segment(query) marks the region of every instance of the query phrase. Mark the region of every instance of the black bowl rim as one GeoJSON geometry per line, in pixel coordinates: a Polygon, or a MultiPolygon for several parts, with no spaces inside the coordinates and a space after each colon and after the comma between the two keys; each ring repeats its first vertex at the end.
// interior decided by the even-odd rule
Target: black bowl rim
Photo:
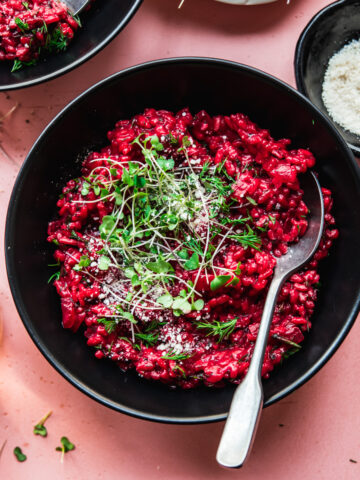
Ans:
{"type": "MultiPolygon", "coordinates": [[[[5,251],[8,280],[14,301],[22,322],[36,346],[53,367],[67,380],[78,389],[93,399],[106,406],[120,412],[142,419],[165,423],[184,424],[195,424],[215,422],[226,420],[227,412],[215,415],[191,417],[172,417],[149,414],[109,400],[72,376],[70,372],[64,369],[42,341],[38,339],[21,300],[21,293],[16,284],[15,263],[11,250],[15,223],[15,215],[18,199],[18,189],[21,185],[22,177],[27,174],[33,163],[31,159],[39,144],[45,139],[48,132],[55,128],[57,121],[70,109],[89,94],[117,78],[162,65],[203,63],[209,65],[240,69],[250,74],[259,76],[267,82],[280,86],[290,93],[300,98],[313,110],[315,115],[321,117],[337,140],[355,178],[356,185],[360,196],[360,172],[357,167],[355,159],[342,137],[326,116],[303,95],[284,82],[267,73],[250,66],[227,60],[205,57],[178,57],[150,61],[133,66],[118,72],[100,81],[82,93],[68,104],[45,128],[31,148],[17,176],[10,199],[7,214],[5,232],[5,251]]],[[[338,348],[350,330],[360,309],[360,287],[359,285],[357,298],[350,313],[334,341],[315,364],[304,374],[286,388],[269,398],[264,405],[266,407],[283,398],[298,388],[311,378],[330,358],[338,348]]]]}
{"type": "MultiPolygon", "coordinates": [[[[343,6],[358,2],[358,0],[339,0],[325,7],[313,16],[303,30],[298,39],[295,50],[294,65],[295,77],[297,88],[300,92],[308,98],[308,92],[304,81],[303,72],[305,50],[310,36],[316,31],[321,20],[332,12],[342,8],[343,6]]],[[[358,147],[349,142],[347,142],[350,149],[351,149],[355,156],[360,156],[360,147],[358,147]]]]}
{"type": "Polygon", "coordinates": [[[34,86],[54,79],[64,74],[69,72],[84,63],[102,50],[112,39],[116,37],[127,24],[140,6],[143,0],[134,0],[134,3],[125,16],[115,29],[101,42],[96,45],[93,49],[73,62],[64,66],[61,68],[50,74],[45,75],[16,84],[0,85],[0,92],[2,91],[15,90],[34,86]]]}

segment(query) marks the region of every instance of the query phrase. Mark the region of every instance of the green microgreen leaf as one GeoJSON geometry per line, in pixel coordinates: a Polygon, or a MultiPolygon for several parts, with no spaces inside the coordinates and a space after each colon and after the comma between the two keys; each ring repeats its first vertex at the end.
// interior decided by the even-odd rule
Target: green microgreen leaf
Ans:
{"type": "Polygon", "coordinates": [[[186,259],[185,260],[189,258],[189,255],[187,250],[185,249],[183,249],[178,252],[177,251],[177,256],[182,259],[186,259]]]}
{"type": "Polygon", "coordinates": [[[241,265],[241,262],[238,262],[236,269],[234,272],[234,274],[239,275],[241,275],[241,267],[240,269],[241,265]]]}
{"type": "Polygon", "coordinates": [[[158,298],[156,301],[160,304],[166,308],[170,308],[172,306],[173,302],[173,298],[171,294],[170,293],[166,293],[158,298]]]}
{"type": "Polygon", "coordinates": [[[155,273],[160,274],[164,274],[169,272],[173,272],[174,270],[171,264],[168,262],[161,260],[156,261],[158,262],[150,262],[146,264],[146,268],[155,273]]]}
{"type": "Polygon", "coordinates": [[[123,312],[123,317],[129,321],[134,324],[137,324],[137,320],[135,319],[133,314],[129,312],[123,312]]]}
{"type": "Polygon", "coordinates": [[[13,452],[15,456],[19,462],[24,462],[27,458],[27,457],[22,451],[20,447],[15,447],[13,451],[13,452]]]}
{"type": "Polygon", "coordinates": [[[185,299],[181,297],[176,297],[172,305],[172,309],[175,311],[181,312],[179,313],[181,314],[187,314],[191,312],[191,304],[185,299]]]}
{"type": "Polygon", "coordinates": [[[53,411],[49,411],[34,427],[33,432],[35,435],[39,435],[43,437],[46,437],[48,432],[44,424],[49,417],[51,416],[52,412],[53,411]]]}
{"type": "Polygon", "coordinates": [[[81,195],[84,196],[88,195],[88,194],[90,190],[91,184],[86,181],[84,181],[82,185],[81,191],[81,195]]]}
{"type": "Polygon", "coordinates": [[[193,253],[191,257],[186,261],[184,265],[184,269],[189,271],[197,269],[199,266],[199,257],[198,253],[193,253]]]}
{"type": "Polygon", "coordinates": [[[109,191],[105,188],[101,188],[100,191],[100,198],[103,199],[103,198],[108,196],[109,195],[109,191]]]}
{"type": "Polygon", "coordinates": [[[157,151],[162,151],[164,148],[160,141],[158,136],[156,135],[152,135],[154,136],[150,137],[150,142],[153,148],[157,151]]]}
{"type": "Polygon", "coordinates": [[[29,27],[28,23],[22,21],[19,17],[15,17],[14,22],[15,20],[15,24],[19,27],[20,30],[24,32],[24,31],[29,30],[30,27],[29,27]]]}
{"type": "Polygon", "coordinates": [[[113,229],[115,225],[116,219],[114,216],[108,215],[103,217],[102,222],[99,228],[100,233],[104,235],[105,236],[109,235],[113,229]]]}
{"type": "Polygon", "coordinates": [[[128,167],[129,173],[132,177],[138,170],[138,166],[135,163],[130,161],[129,163],[128,161],[128,167]]]}
{"type": "Polygon", "coordinates": [[[184,136],[182,139],[182,145],[185,147],[190,147],[192,144],[188,136],[184,136]]]}
{"type": "Polygon", "coordinates": [[[64,436],[60,438],[61,445],[60,447],[56,447],[55,451],[60,451],[62,452],[61,457],[61,463],[63,460],[65,452],[66,453],[70,451],[75,449],[75,445],[72,442],[71,443],[67,437],[64,436]]]}
{"type": "Polygon", "coordinates": [[[204,300],[200,299],[199,299],[195,301],[192,305],[196,311],[199,311],[203,309],[204,307],[204,300]]]}
{"type": "Polygon", "coordinates": [[[159,157],[156,161],[160,168],[165,171],[173,170],[174,169],[175,163],[173,159],[171,158],[159,157]]]}
{"type": "Polygon", "coordinates": [[[137,286],[141,285],[141,281],[138,275],[136,274],[132,276],[131,281],[132,286],[137,286]]]}
{"type": "Polygon", "coordinates": [[[109,269],[111,263],[111,259],[107,256],[103,255],[99,257],[98,262],[98,268],[103,271],[105,271],[109,269]]]}
{"type": "Polygon", "coordinates": [[[129,279],[131,279],[135,274],[136,276],[136,273],[134,269],[129,267],[124,269],[124,275],[129,279]]]}
{"type": "Polygon", "coordinates": [[[91,262],[90,258],[86,256],[82,255],[84,256],[81,256],[79,262],[73,268],[73,270],[77,271],[81,271],[82,269],[87,267],[90,266],[91,262]]]}
{"type": "Polygon", "coordinates": [[[211,281],[210,286],[211,290],[214,291],[224,286],[232,277],[229,275],[221,275],[216,277],[211,281]]]}
{"type": "Polygon", "coordinates": [[[122,178],[123,183],[127,184],[129,186],[134,186],[134,181],[132,177],[130,176],[129,171],[125,168],[123,168],[122,175],[121,180],[122,178]]]}
{"type": "Polygon", "coordinates": [[[33,432],[35,435],[39,435],[45,437],[47,436],[47,431],[46,426],[37,424],[37,425],[34,426],[33,432]]]}

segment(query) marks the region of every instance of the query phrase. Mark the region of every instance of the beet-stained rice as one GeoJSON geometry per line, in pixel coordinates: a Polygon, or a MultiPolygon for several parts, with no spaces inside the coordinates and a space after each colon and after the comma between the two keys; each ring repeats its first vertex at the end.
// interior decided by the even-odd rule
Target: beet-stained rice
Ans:
{"type": "Polygon", "coordinates": [[[79,19],[71,15],[65,4],[57,0],[0,0],[0,61],[5,60],[13,61],[12,72],[17,71],[25,66],[34,65],[42,52],[59,52],[65,50],[80,25],[79,19]]]}
{"type": "MultiPolygon", "coordinates": [[[[67,183],[57,204],[59,208],[58,219],[49,223],[48,240],[56,245],[55,258],[61,266],[54,283],[61,300],[64,327],[76,331],[83,325],[88,345],[94,348],[96,358],[110,358],[124,370],[134,367],[140,376],[187,388],[201,384],[222,386],[225,380],[237,383],[244,377],[249,365],[268,287],[278,257],[286,253],[289,244],[297,241],[306,232],[308,212],[298,180],[299,175],[316,164],[312,153],[304,149],[291,150],[289,140],[274,140],[267,130],[261,129],[242,114],[209,116],[204,110],[193,116],[186,107],[175,115],[168,111],[149,109],[131,119],[119,121],[108,135],[110,144],[100,151],[89,154],[83,162],[81,176],[67,183]]],[[[265,378],[281,360],[296,352],[310,327],[319,284],[318,261],[325,257],[338,234],[331,212],[331,192],[323,188],[326,227],[319,247],[312,261],[284,284],[277,303],[262,371],[265,378]]]]}

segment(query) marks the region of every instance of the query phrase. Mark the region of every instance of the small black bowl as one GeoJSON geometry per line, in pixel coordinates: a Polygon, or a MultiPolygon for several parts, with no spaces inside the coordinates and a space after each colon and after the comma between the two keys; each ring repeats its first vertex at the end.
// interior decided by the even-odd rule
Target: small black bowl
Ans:
{"type": "Polygon", "coordinates": [[[189,391],[176,390],[140,378],[133,372],[122,373],[112,361],[98,361],[81,332],[74,334],[62,328],[60,302],[53,286],[46,284],[51,272],[47,265],[52,262],[53,247],[46,242],[48,221],[56,215],[56,201],[66,180],[79,176],[80,170],[79,154],[106,145],[106,132],[112,128],[117,120],[129,118],[149,107],[175,111],[189,105],[193,113],[205,108],[210,114],[244,112],[262,127],[269,128],[275,138],[291,138],[293,147],[309,147],[315,155],[321,184],[332,189],[334,196],[334,213],[341,234],[322,267],[322,287],[311,330],[300,352],[287,361],[264,382],[265,405],[269,405],[287,395],[306,381],[331,357],[350,329],[360,305],[358,256],[360,249],[360,180],[353,155],[333,125],[302,95],[277,79],[250,67],[222,60],[198,58],[179,58],[151,62],[122,71],[102,81],[88,90],[67,106],[47,127],[33,146],[19,173],[11,198],[7,216],[5,246],[9,282],[18,311],[33,341],[53,366],[69,381],[89,396],[116,410],[146,419],[178,423],[196,423],[222,420],[226,418],[234,389],[231,385],[221,388],[200,388],[189,391]]]}
{"type": "Polygon", "coordinates": [[[296,46],[294,63],[296,82],[298,90],[309,98],[335,125],[356,156],[360,156],[360,136],[346,130],[331,119],[322,100],[322,86],[324,77],[330,58],[345,45],[351,41],[360,39],[360,0],[340,0],[324,8],[311,19],[301,34],[296,46]]]}
{"type": "Polygon", "coordinates": [[[40,59],[36,65],[24,68],[11,74],[12,62],[0,61],[0,91],[16,89],[32,86],[55,78],[71,70],[91,58],[109,43],[125,26],[134,14],[143,0],[96,0],[89,10],[81,15],[83,27],[78,30],[66,51],[52,54],[40,59]]]}

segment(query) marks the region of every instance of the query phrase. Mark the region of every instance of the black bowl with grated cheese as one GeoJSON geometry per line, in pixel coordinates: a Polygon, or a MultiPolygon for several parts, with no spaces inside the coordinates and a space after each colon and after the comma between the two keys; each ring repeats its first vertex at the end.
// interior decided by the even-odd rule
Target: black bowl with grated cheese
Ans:
{"type": "Polygon", "coordinates": [[[322,98],[322,90],[324,77],[329,61],[335,53],[339,51],[351,41],[360,39],[360,0],[340,0],[324,8],[313,17],[307,25],[300,36],[296,47],[294,63],[296,82],[298,90],[310,99],[334,124],[356,156],[360,156],[360,136],[345,129],[331,118],[322,98]]]}

